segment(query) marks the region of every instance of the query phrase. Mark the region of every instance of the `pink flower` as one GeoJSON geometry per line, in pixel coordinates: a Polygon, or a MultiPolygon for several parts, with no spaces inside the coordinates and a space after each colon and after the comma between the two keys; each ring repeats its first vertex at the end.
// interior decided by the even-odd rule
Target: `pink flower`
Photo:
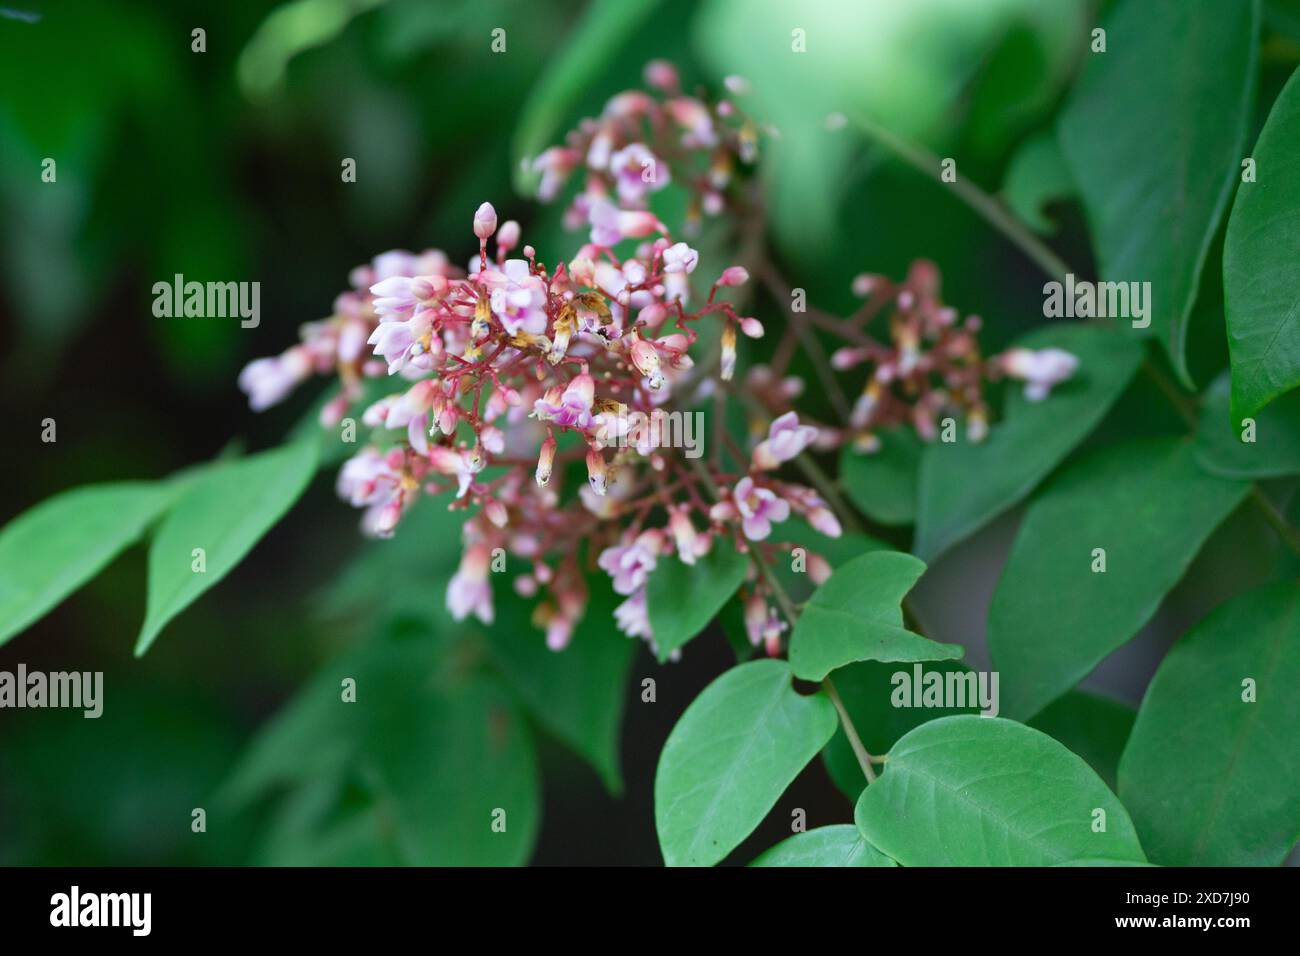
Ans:
{"type": "Polygon", "coordinates": [[[541,180],[538,187],[538,198],[545,203],[553,199],[579,161],[579,156],[575,150],[559,147],[552,147],[545,150],[533,160],[532,170],[541,174],[541,180]]]}
{"type": "Polygon", "coordinates": [[[581,374],[571,380],[559,396],[552,397],[553,389],[545,396],[534,403],[534,416],[543,421],[551,421],[560,426],[577,428],[584,430],[590,428],[592,421],[591,411],[594,397],[594,382],[590,375],[581,374]]]}
{"type": "Polygon", "coordinates": [[[487,545],[481,543],[473,545],[466,550],[456,573],[449,582],[446,595],[446,604],[454,619],[460,621],[472,614],[485,624],[492,624],[494,611],[491,588],[488,582],[488,576],[491,553],[487,545]]]}
{"type": "Polygon", "coordinates": [[[733,287],[740,286],[749,280],[749,273],[744,267],[738,266],[732,266],[725,269],[722,273],[716,284],[722,287],[733,287]]]}
{"type": "Polygon", "coordinates": [[[647,146],[641,143],[632,143],[613,153],[609,160],[609,172],[614,178],[619,197],[624,203],[635,203],[641,201],[648,192],[657,191],[668,185],[670,178],[668,168],[657,159],[647,146]]]}
{"type": "Polygon", "coordinates": [[[1051,348],[1036,351],[1022,348],[1012,348],[1001,355],[998,361],[1005,373],[1010,377],[1026,381],[1024,396],[1031,401],[1040,401],[1047,397],[1053,386],[1070,378],[1078,368],[1078,359],[1072,354],[1061,349],[1051,348]]]}
{"type": "Polygon", "coordinates": [[[656,567],[662,532],[648,531],[642,533],[629,543],[610,547],[602,551],[597,564],[613,578],[613,587],[616,593],[629,596],[644,586],[651,571],[656,567]]]}
{"type": "Polygon", "coordinates": [[[736,484],[733,494],[736,508],[742,520],[742,526],[745,536],[751,540],[758,541],[767,538],[771,532],[771,524],[783,522],[789,517],[790,504],[769,489],[756,486],[752,478],[747,475],[736,484]]]}
{"type": "Polygon", "coordinates": [[[253,360],[241,372],[238,380],[239,388],[248,394],[251,410],[259,412],[282,401],[298,384],[311,374],[311,365],[309,357],[301,346],[294,346],[279,356],[253,360]]]}
{"type": "Polygon", "coordinates": [[[411,364],[418,368],[432,368],[432,356],[441,350],[442,342],[432,334],[431,319],[429,311],[419,311],[405,321],[380,321],[367,341],[375,347],[374,354],[383,358],[388,364],[388,374],[392,375],[411,364]]]}
{"type": "Polygon", "coordinates": [[[698,263],[698,252],[684,242],[678,242],[665,249],[663,253],[664,272],[669,274],[678,273],[692,273],[698,263]]]}
{"type": "Polygon", "coordinates": [[[683,145],[692,148],[703,147],[707,148],[716,145],[717,137],[711,115],[707,107],[698,100],[690,97],[678,97],[666,101],[665,106],[676,123],[684,129],[682,139],[683,145]]]}
{"type": "Polygon", "coordinates": [[[598,199],[591,203],[588,217],[592,228],[590,237],[592,244],[603,247],[612,247],[625,238],[643,238],[655,232],[666,232],[666,228],[650,211],[620,210],[607,199],[598,199]]]}
{"type": "Polygon", "coordinates": [[[513,336],[521,332],[537,335],[545,334],[548,319],[545,310],[547,297],[545,284],[541,278],[530,274],[528,261],[521,259],[511,259],[504,263],[500,272],[493,275],[501,277],[495,281],[490,296],[491,309],[508,333],[513,336]]]}
{"type": "Polygon", "coordinates": [[[336,484],[337,493],[355,507],[363,506],[386,500],[399,486],[400,475],[387,456],[381,454],[377,449],[368,446],[346,461],[340,471],[336,484]]]}
{"type": "Polygon", "coordinates": [[[614,614],[617,625],[621,631],[630,637],[638,637],[652,642],[653,635],[648,616],[648,607],[646,590],[642,587],[615,608],[614,614]]]}
{"type": "Polygon", "coordinates": [[[337,493],[354,506],[367,508],[361,523],[363,533],[377,537],[390,537],[409,502],[402,489],[402,452],[396,449],[383,456],[374,447],[367,447],[346,462],[340,472],[336,486],[337,493]]]}
{"type": "Polygon", "coordinates": [[[754,449],[752,457],[753,467],[760,470],[771,470],[796,457],[815,440],[818,434],[818,428],[799,425],[796,413],[791,411],[774,420],[770,427],[768,437],[754,449]]]}
{"type": "Polygon", "coordinates": [[[482,448],[477,445],[470,449],[457,450],[443,446],[436,446],[428,449],[428,460],[433,469],[439,473],[451,477],[456,477],[458,483],[457,498],[464,497],[469,490],[475,476],[482,470],[486,463],[482,448]]]}

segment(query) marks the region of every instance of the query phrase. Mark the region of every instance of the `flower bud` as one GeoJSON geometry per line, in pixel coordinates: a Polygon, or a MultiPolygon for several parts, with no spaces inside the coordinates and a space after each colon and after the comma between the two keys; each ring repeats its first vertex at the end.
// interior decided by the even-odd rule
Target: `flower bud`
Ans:
{"type": "Polygon", "coordinates": [[[736,332],[734,323],[728,320],[724,327],[721,338],[721,379],[728,382],[733,378],[736,361],[736,332]]]}
{"type": "Polygon", "coordinates": [[[738,266],[732,266],[725,269],[721,275],[717,283],[720,286],[733,287],[740,286],[749,280],[749,273],[744,267],[738,266]]]}
{"type": "Polygon", "coordinates": [[[483,507],[484,512],[490,522],[497,528],[504,528],[508,522],[508,517],[507,510],[499,499],[494,498],[487,501],[483,507]]]}
{"type": "Polygon", "coordinates": [[[556,450],[556,440],[552,434],[548,434],[541,447],[535,474],[535,481],[539,487],[544,487],[549,481],[551,477],[554,458],[556,450]]]}
{"type": "Polygon", "coordinates": [[[501,252],[510,252],[519,242],[521,231],[518,221],[510,220],[503,224],[497,234],[497,249],[501,252]]]}
{"type": "Polygon", "coordinates": [[[686,506],[670,509],[669,528],[674,537],[679,559],[685,564],[692,565],[696,562],[696,530],[691,521],[686,506]]]}
{"type": "Polygon", "coordinates": [[[473,229],[475,234],[481,241],[485,241],[493,235],[497,227],[497,214],[490,202],[483,202],[475,213],[473,221],[473,229]]]}
{"type": "Polygon", "coordinates": [[[586,460],[589,484],[592,490],[599,496],[604,496],[607,491],[607,476],[606,465],[602,453],[597,449],[593,447],[588,449],[586,460]]]}

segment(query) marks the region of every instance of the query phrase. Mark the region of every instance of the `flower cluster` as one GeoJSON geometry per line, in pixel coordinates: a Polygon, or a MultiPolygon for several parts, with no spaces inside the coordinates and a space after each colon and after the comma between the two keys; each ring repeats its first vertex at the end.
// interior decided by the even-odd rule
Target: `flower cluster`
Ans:
{"type": "MultiPolygon", "coordinates": [[[[988,435],[989,415],[984,393],[985,383],[1007,378],[1024,381],[1024,394],[1031,402],[1045,399],[1054,386],[1070,378],[1078,367],[1077,357],[1062,350],[1013,348],[985,359],[978,344],[982,321],[977,315],[964,316],[940,299],[940,274],[933,262],[915,261],[904,281],[898,284],[881,275],[863,274],[855,278],[852,289],[864,304],[846,320],[821,316],[820,327],[846,343],[829,357],[832,370],[848,373],[865,367],[867,374],[843,424],[821,428],[818,447],[829,448],[845,442],[868,455],[881,449],[880,431],[909,426],[925,441],[934,441],[939,435],[938,423],[946,416],[960,416],[965,422],[967,440],[978,443],[988,435]],[[887,326],[888,340],[873,338],[867,331],[878,318],[887,326]]],[[[786,409],[803,388],[797,380],[784,379],[767,366],[755,366],[747,377],[747,386],[774,413],[786,409]]]]}
{"type": "MultiPolygon", "coordinates": [[[[704,216],[716,216],[735,203],[727,197],[738,167],[754,163],[758,148],[758,126],[729,98],[713,102],[683,93],[677,69],[665,61],[652,61],[645,69],[646,84],[659,95],[631,89],[610,99],[599,117],[584,120],[568,135],[564,144],[546,149],[530,165],[539,177],[538,196],[544,203],[555,198],[576,170],[581,169],[586,177],[565,213],[566,227],[575,230],[589,225],[593,244],[612,245],[618,238],[653,228],[657,221],[647,213],[650,197],[675,183],[688,192],[683,234],[693,235],[704,216]]],[[[728,89],[737,95],[746,91],[747,83],[732,76],[727,81],[728,89]]]]}
{"type": "MultiPolygon", "coordinates": [[[[699,251],[674,236],[649,206],[652,195],[674,182],[689,194],[688,225],[735,202],[733,172],[755,156],[757,128],[729,99],[711,104],[683,93],[672,66],[652,62],[646,79],[662,96],[625,92],[531,165],[540,173],[542,198],[554,198],[578,167],[586,177],[565,216],[590,235],[570,259],[549,265],[523,240],[518,222],[501,222],[486,201],[472,216],[478,251],[462,270],[440,251],[386,253],[354,270],[329,319],[304,326],[300,343],[276,357],[255,360],[239,376],[254,410],[274,405],[312,374],[335,374],[341,389],[321,412],[322,425],[333,426],[359,402],[365,380],[394,380],[394,390],[362,410],[373,440],[343,465],[337,493],[363,512],[362,530],[378,538],[397,534],[403,516],[427,494],[465,513],[460,567],[448,585],[446,603],[455,618],[494,619],[491,573],[500,554],[527,568],[512,581],[521,596],[537,599],[534,619],[553,650],[565,647],[588,604],[586,571],[599,567],[623,600],[614,615],[624,633],[654,642],[646,584],[661,560],[694,564],[720,545],[771,559],[784,549],[777,527],[796,517],[827,536],[840,535],[838,518],[814,489],[781,478],[781,467],[811,447],[825,447],[907,417],[925,435],[941,406],[955,401],[975,424],[984,414],[979,382],[994,373],[1025,378],[1038,395],[1072,370],[1066,361],[1028,352],[981,362],[974,338],[979,324],[939,305],[933,267],[919,266],[897,290],[877,280],[863,286],[875,308],[893,303],[892,347],[866,340],[858,320],[845,320],[857,343],[834,356],[843,371],[869,360],[875,368],[848,424],[841,428],[808,425],[787,405],[800,388],[759,368],[750,384],[776,414],[747,449],[722,430],[708,459],[689,454],[638,423],[690,410],[709,397],[720,400],[737,364],[736,334],[760,338],[764,327],[727,297],[750,280],[746,267],[728,265],[702,289],[699,251]]],[[[753,573],[744,593],[744,621],[751,641],[779,654],[784,626],[761,577],[753,573]]],[[[813,553],[807,567],[815,583],[829,575],[827,563],[813,553]]]]}

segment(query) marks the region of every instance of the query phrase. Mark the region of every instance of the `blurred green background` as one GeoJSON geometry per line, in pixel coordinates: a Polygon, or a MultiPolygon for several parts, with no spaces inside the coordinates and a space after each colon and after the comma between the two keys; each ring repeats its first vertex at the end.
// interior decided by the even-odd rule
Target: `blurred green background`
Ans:
{"type": "MultiPolygon", "coordinates": [[[[825,309],[850,308],[849,280],[861,270],[901,275],[917,256],[940,264],[947,301],[986,318],[990,350],[1041,321],[1041,274],[1013,247],[943,188],[878,151],[859,126],[867,118],[960,162],[961,175],[1000,195],[1080,271],[1094,272],[1081,213],[1054,145],[1053,118],[1082,58],[1099,5],[1075,0],[702,0],[531,0],[300,0],[282,5],[5,0],[18,6],[0,16],[0,238],[1,394],[8,423],[3,521],[59,490],[91,481],[157,477],[217,455],[233,441],[250,450],[273,445],[312,404],[314,387],[263,417],[249,413],[234,381],[244,362],[290,345],[300,324],[326,315],[350,268],[389,248],[442,247],[458,262],[471,255],[469,217],[488,198],[549,261],[573,253],[550,210],[516,192],[520,158],[552,142],[661,56],[679,64],[689,87],[739,73],[753,83],[749,110],[781,131],[765,145],[762,174],[771,212],[771,243],[789,278],[825,309]],[[262,325],[247,331],[231,320],[154,318],[150,286],[180,271],[187,279],[261,282],[262,325]],[[807,30],[808,54],[789,55],[791,28],[807,30]],[[40,420],[57,420],[58,444],[40,443],[40,420]],[[57,184],[40,182],[43,158],[57,160],[57,184]],[[357,182],[340,182],[342,158],[357,160],[357,182]],[[491,30],[506,29],[507,52],[491,53],[491,30]],[[206,53],[191,52],[193,29],[206,30],[206,53]]],[[[333,498],[332,475],[323,474],[300,505],[227,580],[181,617],[143,660],[130,655],[143,610],[145,549],[137,546],[72,599],[0,651],[0,668],[104,670],[105,716],[90,722],[76,712],[0,712],[0,864],[286,863],[424,861],[394,844],[463,833],[455,794],[440,794],[441,823],[412,838],[350,756],[321,752],[308,700],[300,723],[260,755],[299,764],[278,792],[226,813],[215,796],[265,721],[314,680],[332,694],[339,674],[377,666],[383,694],[428,703],[430,724],[455,730],[464,714],[440,711],[443,690],[513,728],[512,766],[482,769],[472,753],[431,756],[443,774],[495,773],[536,811],[506,859],[551,863],[658,863],[652,812],[653,766],[680,710],[734,658],[719,634],[697,639],[680,665],[659,666],[638,647],[625,683],[605,693],[625,703],[621,797],[501,690],[520,681],[486,637],[450,627],[439,607],[458,549],[445,528],[410,529],[397,552],[360,541],[354,511],[333,498]],[[416,686],[394,660],[446,676],[416,686]],[[190,832],[190,808],[209,807],[208,833],[190,832]],[[641,678],[656,678],[658,702],[640,702],[641,678]]],[[[1241,514],[1224,528],[1253,559],[1194,569],[1149,639],[1126,648],[1107,689],[1132,701],[1178,626],[1265,570],[1276,554],[1265,531],[1241,514]]],[[[926,579],[931,637],[969,644],[978,667],[985,607],[1010,535],[1005,520],[954,551],[926,579]]],[[[849,820],[848,806],[816,761],[736,858],[746,860],[787,833],[790,807],[806,808],[810,826],[849,820]]],[[[1261,111],[1300,58],[1300,15],[1291,2],[1267,5],[1261,111]]],[[[1101,428],[1108,437],[1173,428],[1138,381],[1101,428]]],[[[1192,337],[1193,369],[1203,385],[1227,360],[1220,327],[1192,337]]],[[[464,860],[495,863],[499,858],[465,836],[464,860]]],[[[591,676],[570,669],[575,686],[547,692],[577,697],[591,676]]],[[[404,732],[379,726],[377,741],[404,732]]]]}

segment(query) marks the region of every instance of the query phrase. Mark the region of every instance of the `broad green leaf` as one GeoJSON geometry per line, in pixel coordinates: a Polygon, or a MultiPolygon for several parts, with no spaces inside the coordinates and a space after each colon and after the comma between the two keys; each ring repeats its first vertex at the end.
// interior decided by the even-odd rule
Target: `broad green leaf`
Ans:
{"type": "Polygon", "coordinates": [[[780,557],[773,559],[773,570],[794,601],[802,602],[815,590],[816,585],[808,573],[808,556],[819,555],[834,569],[866,553],[883,550],[895,550],[893,546],[869,535],[846,531],[836,538],[827,537],[801,521],[792,519],[776,527],[771,540],[780,548],[780,557]],[[796,548],[804,548],[803,561],[797,560],[796,548]]]}
{"type": "Polygon", "coordinates": [[[1006,203],[1019,218],[1037,232],[1050,234],[1056,231],[1056,226],[1044,213],[1044,208],[1048,203],[1073,195],[1075,187],[1055,133],[1049,130],[1029,140],[1015,153],[1007,170],[1001,192],[1006,203]]]}
{"type": "Polygon", "coordinates": [[[334,625],[342,619],[354,621],[369,634],[375,626],[405,619],[423,621],[439,632],[452,630],[456,625],[445,606],[446,586],[459,562],[461,549],[443,546],[442,542],[459,542],[465,511],[450,511],[451,494],[422,499],[405,515],[391,538],[362,541],[357,553],[336,578],[323,587],[313,605],[320,618],[334,625]]]}
{"type": "Polygon", "coordinates": [[[1061,867],[1098,868],[1129,867],[1153,867],[1157,865],[1148,862],[1132,860],[1096,859],[1078,859],[1054,865],[1061,867]]]}
{"type": "Polygon", "coordinates": [[[597,0],[590,4],[541,79],[534,86],[520,113],[513,142],[512,155],[520,165],[516,175],[516,188],[523,193],[532,193],[533,173],[521,165],[533,159],[545,148],[559,141],[563,125],[576,105],[660,5],[660,0],[597,0]]]}
{"type": "MultiPolygon", "coordinates": [[[[261,732],[218,797],[222,805],[242,806],[275,790],[299,788],[342,775],[367,795],[361,811],[378,811],[385,822],[383,842],[372,848],[397,854],[402,863],[433,866],[516,865],[528,861],[540,822],[539,780],[533,744],[524,719],[498,679],[459,672],[455,658],[424,632],[411,637],[371,640],[329,664],[261,732]],[[504,810],[505,832],[493,831],[493,813],[504,810]],[[345,680],[352,681],[356,700],[344,700],[345,680]]],[[[355,826],[365,828],[364,819],[348,824],[350,836],[355,826]]],[[[339,816],[342,808],[333,806],[330,815],[339,816]]]]}
{"type": "Polygon", "coordinates": [[[796,677],[818,682],[834,669],[856,661],[910,662],[955,659],[965,654],[963,646],[937,643],[904,628],[901,602],[925,570],[925,563],[908,554],[889,550],[867,553],[841,566],[811,597],[800,614],[790,642],[789,660],[796,677]]]}
{"type": "Polygon", "coordinates": [[[864,791],[854,813],[858,828],[869,843],[904,866],[1049,866],[1087,858],[1143,862],[1145,858],[1130,819],[1122,804],[1082,759],[1043,733],[1010,720],[957,715],[928,722],[907,734],[890,751],[881,777],[864,791]]]}
{"type": "MultiPolygon", "coordinates": [[[[1103,280],[1118,282],[1151,282],[1144,334],[1157,336],[1185,384],[1192,385],[1185,358],[1186,325],[1209,247],[1238,175],[1254,95],[1260,8],[1255,0],[1225,4],[1217,0],[1119,0],[1105,21],[1107,51],[1085,55],[1086,66],[1059,120],[1060,143],[1084,203],[1103,280]]],[[[1118,317],[1121,328],[1132,329],[1133,317],[1118,317]]]]}
{"type": "Polygon", "coordinates": [[[319,448],[317,441],[304,440],[211,469],[191,483],[159,527],[150,548],[146,618],[134,650],[137,656],[144,654],[167,623],[231,571],[297,500],[314,474],[319,448]],[[206,571],[195,571],[195,549],[202,548],[206,571]]]}
{"type": "Polygon", "coordinates": [[[684,645],[704,629],[743,582],[748,565],[748,559],[737,552],[729,542],[718,539],[708,554],[698,559],[694,565],[687,565],[673,557],[661,559],[647,581],[647,595],[649,618],[660,662],[667,660],[673,651],[684,645]]]}
{"type": "Polygon", "coordinates": [[[109,564],[115,556],[139,538],[146,528],[171,501],[176,487],[167,484],[135,482],[86,486],[65,491],[25,511],[0,530],[0,645],[18,634],[109,564]]]}
{"type": "Polygon", "coordinates": [[[1256,479],[1300,474],[1300,391],[1290,392],[1248,419],[1236,419],[1230,413],[1230,379],[1226,373],[1212,384],[1201,407],[1196,436],[1197,461],[1207,471],[1224,477],[1256,479]]]}
{"type": "Polygon", "coordinates": [[[429,686],[411,688],[413,700],[399,707],[384,707],[367,741],[364,762],[373,768],[379,790],[392,801],[401,851],[407,864],[425,866],[509,866],[527,863],[540,825],[540,787],[534,747],[528,728],[514,701],[495,679],[480,678],[445,692],[429,686]]]}
{"type": "Polygon", "coordinates": [[[1115,789],[1119,762],[1136,716],[1135,711],[1129,706],[1107,698],[1073,689],[1048,706],[1029,722],[1030,726],[1047,734],[1084,759],[1109,787],[1115,789]]]}
{"type": "Polygon", "coordinates": [[[256,841],[252,863],[258,866],[397,866],[403,862],[400,853],[385,825],[386,807],[381,808],[373,800],[349,787],[343,774],[331,774],[306,782],[287,795],[269,816],[268,822],[256,841]]]}
{"type": "Polygon", "coordinates": [[[655,819],[661,849],[667,865],[712,865],[723,859],[753,831],[803,768],[829,740],[836,726],[835,709],[823,692],[805,696],[794,691],[790,666],[784,661],[767,659],[741,664],[720,676],[689,706],[672,731],[661,754],[655,780],[655,819]]]}
{"type": "Polygon", "coordinates": [[[1247,592],[1224,603],[1178,641],[1166,657],[1149,686],[1119,768],[1120,790],[1153,861],[1168,866],[1273,866],[1281,864],[1300,838],[1300,642],[1300,584],[1290,579],[1247,592]]]}
{"type": "Polygon", "coordinates": [[[1082,679],[1107,655],[1133,637],[1155,611],[1166,593],[1178,582],[1208,536],[1245,496],[1250,485],[1204,474],[1196,465],[1191,442],[1159,438],[1104,448],[1070,467],[1046,486],[1029,507],[991,603],[987,639],[996,668],[1001,672],[1002,712],[1017,718],[1031,717],[1082,679]]]}
{"type": "Polygon", "coordinates": [[[1015,342],[1016,346],[1034,349],[1056,347],[1070,352],[1079,358],[1079,367],[1072,379],[1056,387],[1048,398],[1038,403],[1025,399],[1022,389],[1011,384],[1002,420],[993,425],[984,442],[933,443],[922,455],[914,552],[928,562],[1026,496],[1092,431],[1126,387],[1142,359],[1139,345],[1114,330],[1080,324],[1063,324],[1040,329],[1015,342]]]}
{"type": "Polygon", "coordinates": [[[923,444],[910,428],[900,428],[879,432],[881,447],[873,454],[864,454],[847,445],[840,454],[840,479],[846,495],[861,512],[881,524],[889,526],[912,524],[915,520],[918,473],[923,444]]]}
{"type": "Polygon", "coordinates": [[[896,862],[880,853],[867,843],[854,825],[844,824],[827,826],[796,834],[770,848],[749,864],[755,867],[886,867],[898,866],[896,862]]]}
{"type": "Polygon", "coordinates": [[[501,671],[526,704],[534,718],[592,764],[611,793],[622,793],[622,778],[619,765],[619,734],[627,691],[627,676],[638,643],[619,632],[612,617],[616,601],[606,577],[590,581],[590,602],[568,645],[558,653],[547,648],[543,632],[529,623],[526,607],[519,601],[502,602],[499,624],[487,629],[488,640],[501,671]],[[519,608],[522,613],[508,613],[507,607],[519,608]]]}
{"type": "Polygon", "coordinates": [[[385,0],[291,0],[274,8],[251,36],[239,54],[235,71],[241,91],[250,98],[262,99],[282,83],[289,62],[304,51],[325,45],[343,32],[354,18],[381,4],[385,0]]]}
{"type": "MultiPolygon", "coordinates": [[[[947,716],[979,713],[979,675],[958,661],[935,661],[911,665],[865,662],[850,664],[836,671],[833,678],[836,689],[866,750],[873,755],[883,755],[905,734],[925,722],[947,716]],[[924,692],[929,674],[939,674],[946,688],[949,674],[961,675],[961,680],[953,679],[953,696],[925,698],[924,692]],[[976,694],[967,701],[968,675],[976,675],[976,694]],[[963,705],[951,707],[938,706],[946,700],[963,705]]],[[[840,726],[822,754],[828,772],[835,784],[850,801],[856,801],[864,786],[863,772],[843,730],[840,726]]],[[[992,699],[992,688],[986,671],[984,677],[988,699],[992,699]]]]}
{"type": "Polygon", "coordinates": [[[1300,385],[1300,271],[1296,266],[1295,250],[1300,243],[1300,154],[1295,146],[1300,140],[1300,70],[1293,74],[1275,102],[1250,158],[1256,163],[1256,181],[1241,183],[1229,218],[1223,261],[1225,302],[1232,373],[1232,404],[1234,420],[1250,417],[1281,394],[1300,385]]]}

